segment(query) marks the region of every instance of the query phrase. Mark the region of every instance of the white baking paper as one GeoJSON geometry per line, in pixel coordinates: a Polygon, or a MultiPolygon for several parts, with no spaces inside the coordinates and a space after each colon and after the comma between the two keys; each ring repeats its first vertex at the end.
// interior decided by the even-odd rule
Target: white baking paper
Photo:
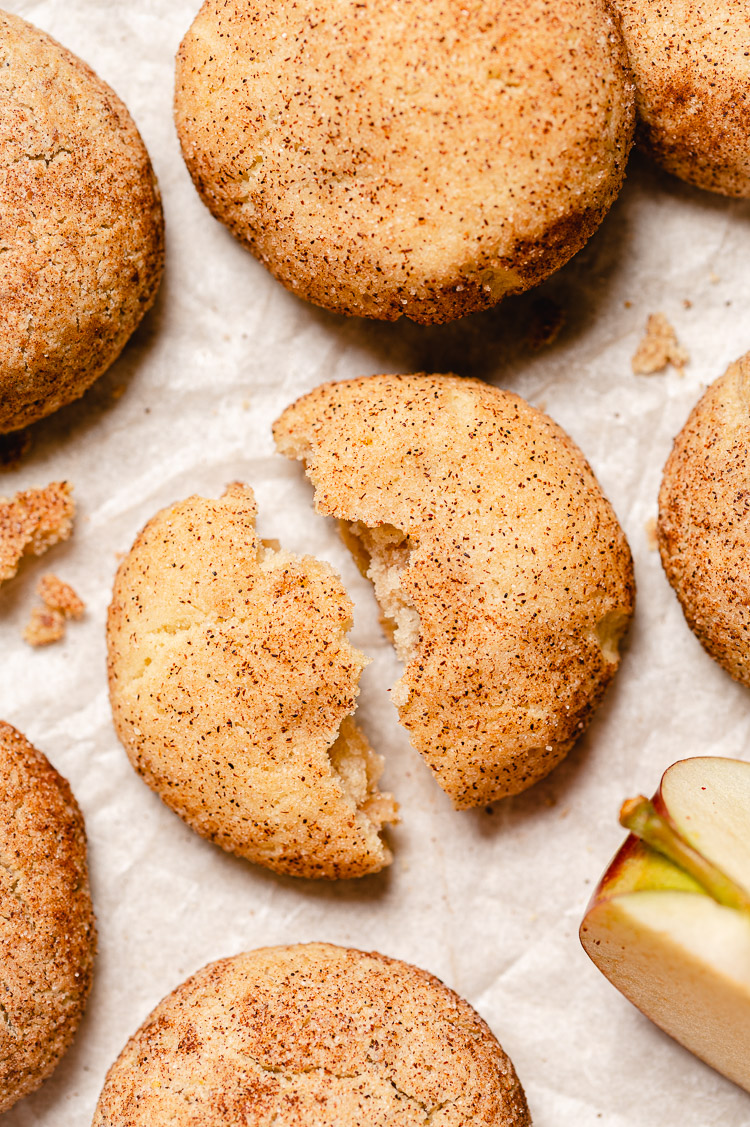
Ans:
{"type": "Polygon", "coordinates": [[[371,323],[330,315],[289,295],[210,215],[198,199],[182,162],[171,118],[174,53],[198,6],[196,0],[13,0],[10,9],[37,23],[86,60],[125,99],[143,134],[160,180],[167,222],[167,269],[157,304],[118,362],[82,400],[35,427],[33,448],[17,468],[0,473],[0,494],[65,478],[74,483],[78,510],[74,538],[24,568],[0,593],[0,716],[20,728],[70,780],[86,817],[99,940],[95,987],[75,1045],[43,1088],[6,1114],[3,1127],[86,1127],[109,1065],[157,1000],[207,961],[256,946],[318,939],[383,951],[433,971],[478,1007],[511,1056],[526,1090],[536,1127],[739,1127],[750,1123],[750,1098],[663,1035],[619,995],[583,954],[576,935],[589,895],[624,835],[616,820],[622,798],[654,790],[665,767],[682,756],[706,753],[750,758],[750,696],[705,655],[685,624],[647,533],[669,444],[705,386],[750,346],[750,206],[690,189],[635,157],[621,197],[588,247],[538,291],[445,327],[371,323]],[[455,813],[400,729],[386,690],[400,669],[378,626],[373,596],[338,539],[336,528],[312,512],[312,491],[299,466],[274,453],[269,426],[286,404],[324,379],[421,370],[456,370],[512,389],[548,411],[584,449],[627,532],[636,562],[639,607],[620,673],[587,734],[554,775],[521,796],[475,812],[455,813]],[[384,783],[401,802],[403,822],[390,834],[396,859],[389,872],[356,882],[314,883],[277,876],[231,857],[192,833],[135,775],[111,728],[105,678],[104,620],[118,557],[157,508],[196,491],[216,495],[237,478],[256,490],[261,534],[332,561],[357,601],[353,640],[375,659],[363,676],[359,716],[374,746],[388,757],[384,783]],[[65,642],[34,651],[21,640],[39,576],[52,569],[87,600],[86,620],[70,624],[65,642]],[[684,375],[633,376],[629,364],[650,312],[665,312],[692,357],[684,375]],[[541,295],[561,304],[567,320],[558,340],[535,353],[525,340],[541,295]]]}

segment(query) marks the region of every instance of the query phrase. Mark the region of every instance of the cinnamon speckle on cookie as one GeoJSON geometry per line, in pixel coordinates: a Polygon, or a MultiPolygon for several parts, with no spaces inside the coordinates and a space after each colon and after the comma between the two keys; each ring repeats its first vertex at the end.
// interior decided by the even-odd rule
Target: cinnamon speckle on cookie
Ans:
{"type": "Polygon", "coordinates": [[[443,375],[375,376],[321,385],[285,410],[273,428],[279,451],[305,462],[319,512],[336,517],[360,567],[372,579],[385,624],[406,667],[391,694],[414,743],[458,808],[478,806],[521,791],[549,772],[562,759],[583,730],[619,664],[619,644],[632,615],[634,594],[632,563],[626,539],[587,462],[570,438],[549,418],[516,396],[476,380],[443,375]]]}
{"type": "Polygon", "coordinates": [[[163,220],[159,193],[146,149],[124,104],[83,62],[42,31],[17,16],[0,11],[0,241],[3,262],[0,313],[0,433],[20,429],[78,397],[115,360],[154,299],[163,267],[163,220]]]}
{"type": "Polygon", "coordinates": [[[365,1125],[369,1127],[422,1127],[428,1122],[451,1127],[531,1127],[524,1093],[512,1064],[486,1024],[469,1004],[429,973],[399,960],[322,943],[261,949],[209,964],[164,999],[136,1032],[110,1070],[94,1116],[93,1127],[193,1127],[257,1127],[272,1123],[278,1127],[365,1125]]]}
{"type": "Polygon", "coordinates": [[[494,305],[502,296],[532,287],[569,259],[596,229],[620,189],[634,129],[633,93],[621,40],[604,0],[413,0],[322,3],[318,0],[206,0],[182,43],[177,58],[175,117],[185,161],[203,201],[283,284],[302,297],[336,312],[392,320],[405,316],[422,323],[443,322],[494,305]]]}
{"type": "Polygon", "coordinates": [[[396,818],[396,803],[376,787],[383,765],[352,718],[366,657],[347,641],[353,606],[331,566],[307,556],[302,558],[258,541],[254,527],[256,509],[252,490],[235,482],[219,500],[193,496],[160,512],[149,522],[118,569],[108,620],[108,660],[111,703],[116,730],[135,768],[166,803],[203,836],[231,852],[282,873],[313,878],[345,878],[376,872],[391,862],[391,852],[378,831],[396,818]]]}
{"type": "Polygon", "coordinates": [[[2,993],[0,997],[0,1112],[5,1111],[23,1096],[36,1089],[51,1072],[71,1042],[83,1013],[91,983],[96,934],[87,873],[85,832],[82,816],[68,784],[18,731],[0,721],[0,964],[2,968],[2,993]]]}

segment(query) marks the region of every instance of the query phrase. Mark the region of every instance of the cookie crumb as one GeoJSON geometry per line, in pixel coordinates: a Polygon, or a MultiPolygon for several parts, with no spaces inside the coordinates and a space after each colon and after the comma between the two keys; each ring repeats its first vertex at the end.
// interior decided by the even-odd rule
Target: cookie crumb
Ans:
{"type": "Polygon", "coordinates": [[[684,365],[689,362],[689,354],[678,342],[674,329],[663,313],[656,313],[648,317],[645,335],[641,341],[632,359],[632,369],[635,374],[649,375],[664,371],[670,363],[681,377],[684,373],[684,365]]]}
{"type": "Polygon", "coordinates": [[[65,618],[62,611],[38,606],[33,608],[29,622],[23,634],[24,640],[33,647],[42,647],[61,640],[65,633],[65,618]]]}
{"type": "Polygon", "coordinates": [[[37,587],[37,592],[49,609],[60,611],[66,618],[81,619],[85,609],[85,604],[70,585],[61,580],[55,574],[47,573],[42,578],[37,587]]]}
{"type": "Polygon", "coordinates": [[[48,645],[64,638],[66,619],[81,619],[86,606],[71,586],[50,572],[42,577],[37,587],[37,592],[45,605],[34,607],[23,637],[29,644],[36,647],[48,645]]]}
{"type": "Polygon", "coordinates": [[[648,549],[651,551],[656,551],[658,547],[657,528],[657,522],[655,517],[650,517],[645,523],[645,530],[648,549]]]}
{"type": "Polygon", "coordinates": [[[41,555],[49,548],[70,536],[75,506],[71,496],[72,488],[68,482],[54,482],[43,488],[17,492],[12,499],[0,498],[0,583],[15,576],[22,557],[26,554],[41,555]]]}

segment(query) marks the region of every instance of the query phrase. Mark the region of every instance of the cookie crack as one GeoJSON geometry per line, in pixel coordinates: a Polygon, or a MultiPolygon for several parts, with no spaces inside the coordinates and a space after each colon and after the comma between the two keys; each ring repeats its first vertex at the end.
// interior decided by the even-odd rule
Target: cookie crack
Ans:
{"type": "Polygon", "coordinates": [[[19,1031],[18,1029],[12,1020],[5,1006],[0,1001],[0,1017],[8,1032],[14,1039],[19,1040],[19,1031]]]}
{"type": "MultiPolygon", "coordinates": [[[[252,1054],[243,1052],[241,1056],[243,1066],[252,1065],[262,1074],[278,1077],[291,1084],[300,1079],[318,1076],[327,1083],[334,1081],[342,1082],[367,1080],[371,1078],[373,1070],[333,1071],[328,1068],[312,1066],[299,1068],[291,1068],[264,1063],[252,1054]]],[[[425,1124],[430,1123],[433,1117],[445,1107],[455,1105],[458,1101],[458,1097],[444,1100],[432,1105],[399,1087],[393,1079],[375,1070],[375,1075],[387,1082],[398,1100],[404,1100],[422,1110],[425,1124]]],[[[175,1093],[188,1105],[194,1105],[193,1092],[182,1089],[175,1093]]]]}
{"type": "Polygon", "coordinates": [[[287,1068],[263,1063],[256,1057],[249,1054],[243,1054],[243,1058],[248,1060],[263,1073],[282,1076],[286,1079],[292,1081],[298,1078],[318,1074],[328,1080],[344,1081],[349,1080],[356,1081],[369,1078],[373,1072],[387,1082],[399,1099],[404,1099],[422,1109],[426,1123],[444,1107],[457,1103],[459,1097],[444,1100],[432,1105],[399,1087],[393,1078],[385,1076],[383,1072],[377,1069],[362,1069],[349,1072],[338,1072],[325,1068],[313,1066],[302,1068],[287,1068]]]}
{"type": "Polygon", "coordinates": [[[48,168],[62,155],[72,155],[72,150],[62,145],[53,149],[48,153],[24,153],[4,167],[8,167],[24,163],[33,163],[44,162],[46,168],[48,168]]]}
{"type": "MultiPolygon", "coordinates": [[[[414,546],[405,531],[389,524],[370,527],[358,521],[350,522],[340,521],[341,535],[362,574],[372,582],[375,596],[381,611],[380,622],[393,644],[398,658],[406,666],[418,656],[421,639],[421,619],[412,599],[404,588],[403,578],[410,566],[414,546]]],[[[391,698],[397,706],[408,703],[409,689],[403,676],[391,688],[391,698]]]]}

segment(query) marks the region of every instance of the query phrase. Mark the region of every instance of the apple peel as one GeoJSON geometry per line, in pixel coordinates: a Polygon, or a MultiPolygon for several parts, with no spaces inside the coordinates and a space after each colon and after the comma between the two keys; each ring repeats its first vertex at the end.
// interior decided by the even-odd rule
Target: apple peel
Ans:
{"type": "Polygon", "coordinates": [[[631,833],[614,858],[593,895],[579,932],[583,948],[606,977],[651,1020],[701,1059],[750,1092],[750,895],[746,890],[750,883],[750,763],[717,757],[698,757],[673,764],[665,773],[653,801],[640,796],[623,804],[620,821],[631,833]]]}
{"type": "Polygon", "coordinates": [[[736,882],[685,840],[668,817],[659,813],[656,809],[653,802],[641,795],[633,799],[626,800],[620,811],[620,824],[689,874],[719,904],[741,911],[750,912],[750,897],[736,882]]]}

